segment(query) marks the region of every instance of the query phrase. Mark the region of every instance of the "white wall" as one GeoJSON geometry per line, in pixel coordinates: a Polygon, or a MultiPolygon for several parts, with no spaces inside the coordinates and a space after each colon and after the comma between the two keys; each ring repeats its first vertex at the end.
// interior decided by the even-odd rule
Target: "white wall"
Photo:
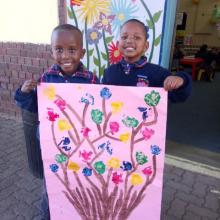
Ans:
{"type": "Polygon", "coordinates": [[[8,0],[10,1],[4,0],[0,0],[0,28],[1,32],[0,37],[0,41],[24,42],[35,43],[41,43],[45,44],[50,42],[50,35],[53,28],[58,25],[58,4],[57,0],[8,0]]]}

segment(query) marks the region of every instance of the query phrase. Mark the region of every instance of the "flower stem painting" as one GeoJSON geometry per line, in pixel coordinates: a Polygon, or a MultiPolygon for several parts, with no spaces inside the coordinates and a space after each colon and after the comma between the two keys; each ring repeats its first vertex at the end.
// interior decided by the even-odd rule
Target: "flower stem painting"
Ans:
{"type": "Polygon", "coordinates": [[[84,34],[84,45],[87,52],[83,61],[86,67],[90,70],[96,72],[98,77],[101,78],[105,70],[110,64],[114,64],[118,62],[123,58],[118,48],[118,43],[121,25],[126,21],[133,18],[138,19],[148,26],[148,34],[149,48],[146,54],[149,62],[159,63],[160,51],[164,14],[165,4],[166,0],[159,0],[155,1],[147,0],[66,0],[67,12],[67,22],[76,26],[79,27],[84,34]]]}
{"type": "Polygon", "coordinates": [[[160,214],[164,160],[167,108],[167,92],[161,88],[143,88],[96,85],[70,84],[53,84],[41,83],[38,87],[38,98],[40,129],[40,136],[42,155],[51,216],[52,220],[68,219],[91,220],[124,220],[147,219],[156,220],[160,219],[160,214]]]}

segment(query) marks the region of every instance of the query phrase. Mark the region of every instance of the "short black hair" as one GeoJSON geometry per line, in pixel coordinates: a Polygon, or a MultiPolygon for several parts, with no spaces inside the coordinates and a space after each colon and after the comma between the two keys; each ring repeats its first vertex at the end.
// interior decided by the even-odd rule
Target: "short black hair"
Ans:
{"type": "Polygon", "coordinates": [[[81,30],[77,27],[73,25],[69,24],[63,24],[56,26],[53,30],[51,36],[52,37],[55,32],[60,31],[71,31],[75,32],[74,31],[78,32],[81,38],[82,44],[83,42],[83,36],[81,30]]]}
{"type": "Polygon", "coordinates": [[[146,25],[141,21],[137,19],[133,19],[135,18],[131,19],[130,19],[126,21],[122,24],[121,29],[125,26],[123,25],[126,25],[128,23],[132,23],[132,22],[140,24],[143,28],[144,30],[145,35],[146,33],[146,39],[150,38],[149,37],[148,30],[149,32],[149,27],[146,25]]]}

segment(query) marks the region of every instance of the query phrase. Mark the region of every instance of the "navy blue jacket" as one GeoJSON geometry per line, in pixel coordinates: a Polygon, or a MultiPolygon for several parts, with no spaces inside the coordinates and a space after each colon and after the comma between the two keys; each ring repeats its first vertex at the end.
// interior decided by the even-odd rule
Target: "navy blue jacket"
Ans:
{"type": "MultiPolygon", "coordinates": [[[[147,62],[145,57],[142,57],[137,63],[133,64],[127,64],[123,59],[121,62],[112,65],[105,70],[103,76],[102,83],[108,85],[131,86],[140,86],[159,87],[163,87],[163,83],[166,78],[173,74],[166,69],[158,65],[147,62]]],[[[184,78],[184,84],[179,88],[168,93],[169,100],[173,102],[184,102],[191,93],[192,85],[192,80],[190,75],[184,72],[179,72],[175,75],[184,78]]]]}
{"type": "MultiPolygon", "coordinates": [[[[83,68],[83,64],[81,62],[77,70],[73,75],[69,76],[64,76],[61,69],[58,65],[54,64],[48,71],[43,74],[39,80],[39,82],[56,83],[94,83],[99,84],[99,81],[97,77],[91,72],[83,68]]],[[[37,103],[37,93],[36,89],[31,91],[30,93],[24,93],[21,91],[21,87],[16,90],[14,98],[16,102],[17,106],[21,107],[23,109],[27,110],[31,112],[35,112],[35,114],[38,110],[37,103]]]]}

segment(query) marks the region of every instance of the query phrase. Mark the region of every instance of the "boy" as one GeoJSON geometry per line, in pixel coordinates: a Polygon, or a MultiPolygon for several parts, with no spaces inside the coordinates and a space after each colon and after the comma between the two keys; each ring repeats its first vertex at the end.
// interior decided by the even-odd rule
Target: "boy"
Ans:
{"type": "Polygon", "coordinates": [[[122,25],[121,30],[119,42],[119,49],[123,56],[122,61],[118,63],[111,66],[105,70],[102,82],[105,84],[113,85],[130,86],[139,86],[162,87],[168,91],[168,95],[169,99],[173,102],[178,102],[185,101],[190,94],[192,85],[191,78],[187,74],[183,72],[179,72],[173,75],[168,70],[163,68],[158,65],[153,64],[147,62],[147,58],[143,55],[149,49],[149,44],[147,40],[148,35],[146,26],[140,21],[135,19],[132,19],[127,21],[122,25]]]}
{"type": "MultiPolygon", "coordinates": [[[[64,24],[58,26],[53,30],[51,38],[52,56],[54,59],[55,63],[47,72],[43,74],[39,81],[39,82],[56,83],[99,83],[99,82],[95,75],[91,72],[85,69],[80,61],[83,57],[85,53],[85,49],[83,49],[83,37],[81,31],[77,28],[69,24],[64,24]]],[[[23,109],[33,112],[37,113],[37,94],[36,87],[38,82],[34,80],[26,80],[22,86],[16,91],[15,96],[15,100],[17,105],[23,109]]],[[[46,220],[50,219],[49,211],[47,194],[45,188],[42,196],[41,209],[41,219],[46,220]]]]}

